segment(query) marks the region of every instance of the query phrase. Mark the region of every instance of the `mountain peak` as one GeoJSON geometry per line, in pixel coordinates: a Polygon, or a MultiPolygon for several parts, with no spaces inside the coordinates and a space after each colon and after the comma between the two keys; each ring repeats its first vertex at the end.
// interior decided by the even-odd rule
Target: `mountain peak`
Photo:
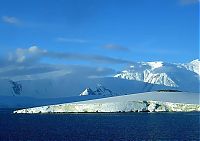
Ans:
{"type": "Polygon", "coordinates": [[[157,62],[147,62],[148,65],[151,66],[152,70],[153,69],[159,68],[163,66],[163,62],[159,61],[155,61],[157,62]]]}
{"type": "Polygon", "coordinates": [[[192,61],[191,62],[186,64],[182,64],[182,67],[183,65],[186,69],[196,73],[196,74],[200,75],[200,63],[199,59],[196,59],[192,61]]]}
{"type": "Polygon", "coordinates": [[[108,89],[103,86],[98,84],[98,86],[94,92],[95,93],[97,94],[95,95],[113,95],[111,90],[108,89]]]}
{"type": "Polygon", "coordinates": [[[98,86],[97,86],[95,91],[91,90],[93,89],[87,88],[80,94],[80,96],[93,95],[97,95],[110,96],[117,95],[117,94],[112,92],[110,89],[106,88],[103,86],[98,84],[98,86]]]}
{"type": "Polygon", "coordinates": [[[196,59],[192,61],[189,63],[196,65],[200,65],[200,60],[198,59],[196,59]]]}
{"type": "Polygon", "coordinates": [[[79,95],[82,96],[91,95],[95,95],[95,93],[91,90],[93,89],[87,88],[79,95]]]}

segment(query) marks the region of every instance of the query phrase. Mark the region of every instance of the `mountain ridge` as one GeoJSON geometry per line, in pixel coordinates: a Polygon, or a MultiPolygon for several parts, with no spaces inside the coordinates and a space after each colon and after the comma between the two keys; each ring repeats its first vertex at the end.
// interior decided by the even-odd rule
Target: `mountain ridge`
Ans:
{"type": "Polygon", "coordinates": [[[98,84],[99,84],[120,95],[132,93],[146,92],[151,91],[162,89],[173,89],[182,91],[193,92],[199,92],[199,77],[198,73],[196,73],[199,68],[199,61],[198,59],[189,63],[183,64],[166,63],[161,61],[149,62],[142,62],[133,64],[130,66],[130,70],[126,70],[121,73],[117,74],[113,77],[108,77],[92,78],[84,77],[80,75],[78,76],[64,73],[56,77],[45,77],[42,79],[36,79],[24,80],[0,79],[0,96],[13,96],[11,95],[20,96],[26,96],[40,98],[52,98],[74,96],[78,96],[84,89],[88,87],[94,90],[98,84]],[[124,73],[126,77],[122,77],[120,76],[124,73]],[[127,71],[128,75],[125,74],[127,71]],[[120,77],[117,77],[118,74],[120,77]]]}
{"type": "Polygon", "coordinates": [[[126,70],[124,70],[113,76],[116,77],[124,79],[133,80],[135,80],[145,82],[153,84],[157,84],[162,85],[173,87],[183,87],[182,83],[186,80],[189,80],[189,82],[196,83],[198,83],[199,79],[199,69],[200,61],[197,59],[190,62],[191,63],[183,64],[169,63],[165,63],[161,61],[149,62],[138,62],[132,65],[126,70]],[[187,76],[187,79],[185,79],[186,77],[184,76],[187,76]]]}

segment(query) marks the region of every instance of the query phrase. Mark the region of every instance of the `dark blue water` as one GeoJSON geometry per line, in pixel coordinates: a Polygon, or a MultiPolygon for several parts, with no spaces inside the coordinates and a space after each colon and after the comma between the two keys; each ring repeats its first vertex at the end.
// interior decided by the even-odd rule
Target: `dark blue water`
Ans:
{"type": "Polygon", "coordinates": [[[37,114],[33,115],[17,114],[10,114],[10,110],[1,110],[0,115],[0,141],[60,141],[64,140],[71,141],[133,141],[146,140],[150,141],[155,140],[163,140],[167,141],[172,140],[181,141],[200,140],[199,135],[200,127],[199,129],[200,124],[199,121],[200,113],[131,113],[95,114],[37,114]]]}

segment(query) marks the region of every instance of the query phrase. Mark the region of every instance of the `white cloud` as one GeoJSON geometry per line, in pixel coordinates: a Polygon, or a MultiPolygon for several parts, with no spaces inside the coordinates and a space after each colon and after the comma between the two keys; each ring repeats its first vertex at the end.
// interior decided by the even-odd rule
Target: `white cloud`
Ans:
{"type": "Polygon", "coordinates": [[[19,18],[18,20],[16,17],[4,16],[2,16],[2,21],[9,24],[13,24],[17,25],[20,24],[19,18]]]}
{"type": "Polygon", "coordinates": [[[32,47],[28,48],[28,52],[32,54],[36,54],[45,53],[48,51],[46,50],[40,49],[36,46],[30,46],[32,47]]]}
{"type": "Polygon", "coordinates": [[[8,60],[11,61],[16,61],[18,63],[24,63],[29,61],[31,63],[34,61],[36,61],[41,58],[43,54],[47,53],[47,51],[39,48],[37,46],[33,46],[27,49],[18,48],[16,51],[17,52],[11,53],[9,55],[8,60]]]}

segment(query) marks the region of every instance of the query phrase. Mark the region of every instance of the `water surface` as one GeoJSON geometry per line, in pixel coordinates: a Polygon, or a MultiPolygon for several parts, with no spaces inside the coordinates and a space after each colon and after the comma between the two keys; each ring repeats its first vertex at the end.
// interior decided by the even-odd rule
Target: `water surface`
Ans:
{"type": "Polygon", "coordinates": [[[196,112],[190,113],[115,113],[109,114],[101,113],[93,114],[89,113],[85,114],[11,114],[12,109],[0,110],[0,141],[60,141],[64,140],[71,141],[126,141],[149,140],[163,140],[167,141],[172,140],[183,140],[187,141],[192,140],[200,140],[199,135],[200,127],[199,129],[200,124],[199,121],[200,113],[196,112]]]}

